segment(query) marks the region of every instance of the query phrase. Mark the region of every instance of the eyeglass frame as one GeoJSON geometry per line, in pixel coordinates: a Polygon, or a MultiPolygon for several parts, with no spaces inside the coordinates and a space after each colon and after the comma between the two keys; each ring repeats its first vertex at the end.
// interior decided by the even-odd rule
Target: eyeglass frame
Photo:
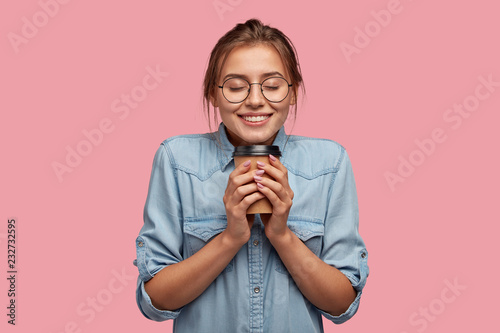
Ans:
{"type": "Polygon", "coordinates": [[[226,100],[230,103],[234,104],[238,104],[243,102],[247,99],[250,94],[251,90],[251,86],[256,84],[260,85],[260,89],[263,96],[266,100],[272,103],[279,103],[281,102],[288,97],[290,91],[290,87],[294,85],[289,83],[288,82],[284,77],[278,76],[273,76],[265,79],[260,83],[251,83],[247,80],[243,78],[239,77],[232,77],[228,78],[223,82],[221,86],[217,87],[223,89],[225,83],[230,80],[233,79],[239,79],[243,80],[247,82],[249,86],[249,88],[247,92],[247,96],[242,100],[238,102],[234,102],[230,101],[229,100],[225,95],[223,90],[222,89],[222,94],[226,100]],[[264,82],[268,80],[274,78],[278,78],[284,80],[287,84],[287,89],[288,87],[287,93],[283,99],[279,101],[272,101],[267,98],[264,93],[263,90],[262,86],[264,82]]]}

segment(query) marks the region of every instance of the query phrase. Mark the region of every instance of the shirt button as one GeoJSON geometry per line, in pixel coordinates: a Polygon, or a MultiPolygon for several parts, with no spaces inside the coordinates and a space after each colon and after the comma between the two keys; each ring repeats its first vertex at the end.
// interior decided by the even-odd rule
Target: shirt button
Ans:
{"type": "Polygon", "coordinates": [[[258,287],[254,288],[254,292],[257,293],[261,292],[260,291],[260,289],[261,288],[258,287]]]}
{"type": "Polygon", "coordinates": [[[254,240],[253,243],[254,246],[258,246],[259,245],[259,241],[258,240],[254,240]]]}
{"type": "Polygon", "coordinates": [[[143,247],[143,243],[141,240],[139,243],[138,241],[138,246],[141,247],[143,247]]]}

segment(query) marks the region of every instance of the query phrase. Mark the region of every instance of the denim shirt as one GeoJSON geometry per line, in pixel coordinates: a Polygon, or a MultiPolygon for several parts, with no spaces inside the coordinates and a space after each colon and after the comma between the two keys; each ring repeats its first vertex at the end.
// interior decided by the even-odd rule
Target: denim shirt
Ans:
{"type": "Polygon", "coordinates": [[[338,324],[345,322],[356,313],[369,271],[367,264],[368,253],[358,231],[358,202],[351,164],[345,149],[335,141],[297,136],[286,136],[283,126],[279,131],[273,144],[279,146],[282,153],[281,161],[288,171],[288,180],[294,196],[287,223],[289,228],[324,262],[339,269],[351,282],[358,295],[346,312],[338,316],[331,315],[315,307],[302,294],[267,238],[259,214],[255,216],[250,239],[239,251],[222,272],[200,296],[190,303],[174,311],[160,310],[154,307],[143,285],[163,268],[190,257],[226,228],[227,221],[223,198],[229,175],[235,168],[231,155],[234,148],[228,138],[222,122],[217,132],[193,135],[181,135],[165,140],[156,152],[144,212],[144,224],[136,240],[137,257],[134,262],[139,272],[136,294],[137,303],[143,315],[154,321],[174,320],[174,332],[185,333],[218,332],[284,332],[288,333],[323,332],[322,316],[338,324]]]}

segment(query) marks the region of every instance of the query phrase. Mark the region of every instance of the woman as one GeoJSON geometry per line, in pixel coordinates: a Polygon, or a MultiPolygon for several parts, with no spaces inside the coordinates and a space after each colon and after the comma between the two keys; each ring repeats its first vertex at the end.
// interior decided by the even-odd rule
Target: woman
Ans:
{"type": "Polygon", "coordinates": [[[136,241],[138,270],[137,302],[141,311],[147,318],[158,321],[174,319],[174,332],[323,332],[322,315],[335,323],[343,323],[355,314],[368,273],[366,248],[358,232],[358,209],[356,191],[351,164],[345,149],[334,141],[286,135],[283,127],[291,106],[295,108],[302,77],[294,46],[282,32],[253,19],[235,27],[220,39],[212,51],[204,82],[205,105],[209,114],[211,104],[216,121],[218,113],[222,121],[217,132],[197,135],[181,135],[165,140],[156,153],[144,213],[144,224],[136,241]],[[251,171],[248,161],[235,168],[231,155],[236,145],[278,145],[282,153],[280,160],[270,154],[268,163],[259,163],[259,171],[251,171]],[[245,212],[251,204],[265,197],[272,203],[272,214],[249,215],[245,212]],[[272,178],[261,177],[265,173],[272,178]]]}

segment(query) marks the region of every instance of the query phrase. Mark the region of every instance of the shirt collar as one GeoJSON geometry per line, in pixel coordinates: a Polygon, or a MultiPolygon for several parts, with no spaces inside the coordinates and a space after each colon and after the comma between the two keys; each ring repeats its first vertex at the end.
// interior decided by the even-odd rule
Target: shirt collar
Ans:
{"type": "MultiPolygon", "coordinates": [[[[230,142],[227,136],[225,125],[221,122],[219,125],[218,131],[215,133],[218,140],[219,145],[218,154],[218,159],[220,163],[223,172],[227,167],[233,160],[232,154],[234,150],[234,146],[230,142]]],[[[287,136],[285,132],[284,126],[282,126],[279,131],[272,144],[279,146],[282,156],[284,155],[284,150],[287,139],[287,136]]]]}

